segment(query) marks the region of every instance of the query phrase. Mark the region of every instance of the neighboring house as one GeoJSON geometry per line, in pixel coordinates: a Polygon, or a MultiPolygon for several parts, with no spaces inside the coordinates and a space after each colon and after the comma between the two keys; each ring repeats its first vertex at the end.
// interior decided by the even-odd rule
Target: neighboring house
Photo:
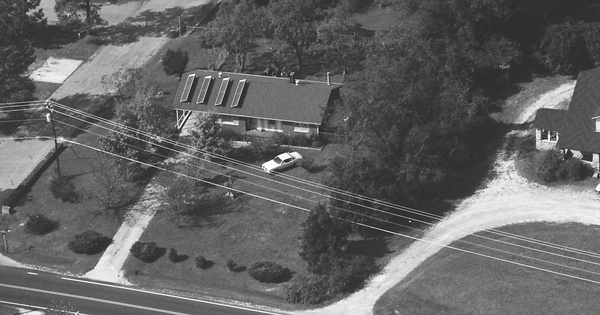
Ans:
{"type": "Polygon", "coordinates": [[[590,163],[598,170],[600,161],[600,67],[591,70],[583,71],[579,73],[573,96],[567,110],[541,109],[537,111],[533,126],[536,130],[536,149],[545,150],[556,148],[560,149],[567,155],[572,155],[590,163]]]}
{"type": "Polygon", "coordinates": [[[328,82],[301,80],[296,80],[292,77],[284,78],[224,72],[198,69],[183,74],[173,101],[173,106],[177,113],[177,126],[180,130],[193,112],[215,112],[219,114],[223,128],[231,129],[240,133],[253,130],[282,132],[287,134],[300,133],[319,133],[323,120],[325,110],[334,100],[339,98],[341,85],[328,82]]]}

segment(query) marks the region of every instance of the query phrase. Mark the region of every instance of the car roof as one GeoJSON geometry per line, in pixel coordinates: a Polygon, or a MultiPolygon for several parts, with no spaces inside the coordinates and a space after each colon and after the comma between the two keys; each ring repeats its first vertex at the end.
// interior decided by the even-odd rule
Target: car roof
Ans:
{"type": "Polygon", "coordinates": [[[292,157],[288,152],[284,153],[283,153],[277,156],[278,157],[281,159],[284,159],[292,157]]]}

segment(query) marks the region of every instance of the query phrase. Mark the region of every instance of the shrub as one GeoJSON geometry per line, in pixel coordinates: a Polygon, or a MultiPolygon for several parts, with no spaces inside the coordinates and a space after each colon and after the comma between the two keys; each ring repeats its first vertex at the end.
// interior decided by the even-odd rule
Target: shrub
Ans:
{"type": "Polygon", "coordinates": [[[157,246],[155,242],[144,242],[136,241],[131,248],[130,251],[133,256],[144,262],[153,262],[157,260],[163,254],[163,250],[157,246]]]}
{"type": "Polygon", "coordinates": [[[28,220],[25,224],[24,229],[25,227],[25,232],[36,235],[44,235],[49,233],[55,230],[59,227],[59,223],[56,221],[48,218],[42,214],[38,214],[34,215],[29,215],[28,220]]]}
{"type": "Polygon", "coordinates": [[[294,303],[308,304],[312,305],[321,303],[329,298],[328,286],[329,280],[327,276],[298,276],[300,277],[295,277],[291,284],[285,288],[285,298],[287,302],[294,303]]]}
{"type": "Polygon", "coordinates": [[[111,238],[93,230],[89,230],[82,233],[75,235],[74,239],[68,243],[68,248],[72,251],[79,254],[86,254],[91,255],[99,253],[105,250],[112,241],[111,238]]]}
{"type": "Polygon", "coordinates": [[[227,141],[239,141],[242,139],[242,135],[234,130],[224,128],[219,131],[218,136],[227,141]]]}
{"type": "Polygon", "coordinates": [[[201,255],[199,255],[195,257],[195,266],[200,269],[206,269],[212,266],[212,262],[208,260],[203,256],[201,255]]]}
{"type": "Polygon", "coordinates": [[[265,139],[251,138],[251,142],[250,146],[255,153],[255,155],[261,158],[266,159],[271,159],[275,156],[283,152],[283,151],[280,145],[276,143],[271,139],[265,139]]]}
{"type": "Polygon", "coordinates": [[[54,197],[61,200],[63,202],[67,202],[74,203],[79,200],[79,196],[74,185],[69,177],[65,176],[59,176],[53,178],[50,182],[50,190],[54,197]]]}
{"type": "Polygon", "coordinates": [[[543,151],[535,156],[534,161],[537,176],[542,180],[548,182],[558,181],[557,175],[561,157],[560,156],[560,152],[556,150],[550,150],[548,151],[543,151]]]}
{"type": "Polygon", "coordinates": [[[593,170],[591,166],[576,158],[572,158],[560,164],[559,171],[562,179],[566,180],[577,181],[583,180],[587,177],[591,176],[593,174],[593,170]]]}
{"type": "Polygon", "coordinates": [[[292,136],[291,135],[290,144],[291,145],[305,147],[307,147],[311,145],[311,140],[309,139],[309,135],[301,134],[296,134],[292,136]]]}
{"type": "Polygon", "coordinates": [[[563,162],[560,152],[556,150],[550,150],[548,151],[542,151],[536,154],[534,158],[534,163],[537,176],[542,180],[546,182],[552,182],[562,180],[568,180],[575,181],[582,180],[591,175],[593,171],[591,167],[579,159],[575,158],[570,158],[563,162]]]}
{"type": "Polygon", "coordinates": [[[333,293],[350,293],[360,288],[364,283],[367,278],[379,270],[373,258],[360,255],[346,255],[338,258],[329,274],[329,290],[333,293]]]}
{"type": "Polygon", "coordinates": [[[252,264],[248,270],[248,273],[255,279],[261,282],[270,283],[280,283],[289,280],[292,274],[290,270],[276,263],[271,262],[267,261],[260,261],[252,264]]]}
{"type": "Polygon", "coordinates": [[[179,258],[179,256],[176,249],[174,248],[170,248],[168,254],[168,259],[172,262],[178,262],[179,258]]]}
{"type": "Polygon", "coordinates": [[[162,61],[163,65],[164,72],[168,75],[177,75],[179,78],[184,73],[189,59],[188,53],[179,49],[176,50],[168,49],[163,57],[162,61]]]}
{"type": "Polygon", "coordinates": [[[304,157],[298,161],[298,165],[304,169],[310,172],[311,172],[312,168],[314,164],[314,158],[309,156],[308,157],[304,157]]]}
{"type": "Polygon", "coordinates": [[[228,269],[230,272],[234,272],[236,270],[237,266],[237,265],[233,260],[229,259],[226,264],[228,269]]]}

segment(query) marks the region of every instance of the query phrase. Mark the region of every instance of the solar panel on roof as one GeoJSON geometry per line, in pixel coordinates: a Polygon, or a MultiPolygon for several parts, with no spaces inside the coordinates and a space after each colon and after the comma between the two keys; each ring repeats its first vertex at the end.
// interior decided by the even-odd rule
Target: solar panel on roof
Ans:
{"type": "Polygon", "coordinates": [[[206,76],[203,81],[201,89],[197,100],[197,104],[203,103],[205,100],[209,86],[211,82],[212,78],[212,76],[206,76]]]}
{"type": "Polygon", "coordinates": [[[239,104],[240,99],[244,88],[246,83],[246,79],[245,79],[238,81],[238,85],[236,89],[235,95],[234,95],[231,107],[237,107],[239,104]]]}
{"type": "Polygon", "coordinates": [[[184,102],[188,101],[191,90],[193,84],[195,79],[195,75],[194,74],[190,74],[186,80],[186,81],[182,94],[180,101],[180,102],[184,102]]]}
{"type": "Polygon", "coordinates": [[[215,105],[222,105],[222,104],[225,94],[227,88],[230,80],[230,78],[224,78],[222,81],[216,100],[215,105]]]}

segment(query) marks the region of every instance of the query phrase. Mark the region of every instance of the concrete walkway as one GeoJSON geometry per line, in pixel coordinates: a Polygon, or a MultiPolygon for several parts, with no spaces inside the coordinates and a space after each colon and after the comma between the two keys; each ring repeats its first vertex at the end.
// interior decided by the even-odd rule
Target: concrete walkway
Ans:
{"type": "Polygon", "coordinates": [[[139,202],[130,209],[123,223],[113,238],[113,243],[107,248],[102,256],[93,270],[89,271],[84,277],[97,280],[128,284],[121,269],[129,255],[132,246],[141,236],[161,204],[157,195],[159,191],[160,187],[151,183],[146,188],[139,202]]]}

